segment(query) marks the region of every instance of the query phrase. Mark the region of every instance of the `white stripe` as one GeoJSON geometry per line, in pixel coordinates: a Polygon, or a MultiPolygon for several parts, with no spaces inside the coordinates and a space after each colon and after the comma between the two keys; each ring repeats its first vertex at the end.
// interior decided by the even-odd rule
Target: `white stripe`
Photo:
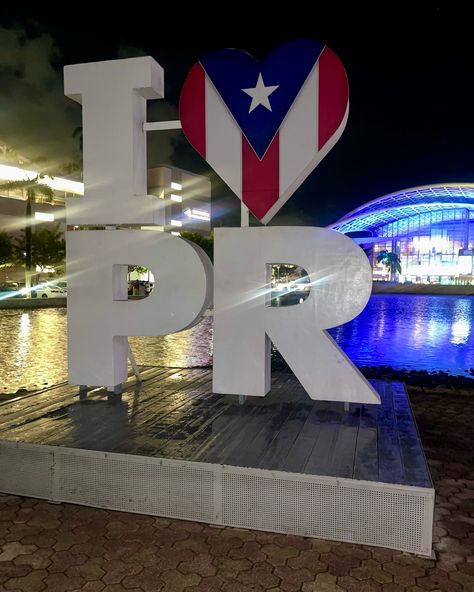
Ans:
{"type": "Polygon", "coordinates": [[[241,200],[242,196],[242,132],[206,74],[205,80],[206,154],[206,159],[209,164],[241,200]]]}
{"type": "Polygon", "coordinates": [[[314,161],[317,154],[318,122],[318,76],[319,66],[317,62],[289,111],[280,129],[280,197],[292,194],[314,167],[314,161]]]}
{"type": "Polygon", "coordinates": [[[344,131],[348,117],[349,101],[344,116],[338,128],[320,151],[317,150],[318,140],[319,86],[319,62],[317,62],[302,88],[285,119],[280,129],[280,196],[278,201],[273,205],[262,219],[262,223],[267,224],[310,174],[335,145],[344,131]]]}

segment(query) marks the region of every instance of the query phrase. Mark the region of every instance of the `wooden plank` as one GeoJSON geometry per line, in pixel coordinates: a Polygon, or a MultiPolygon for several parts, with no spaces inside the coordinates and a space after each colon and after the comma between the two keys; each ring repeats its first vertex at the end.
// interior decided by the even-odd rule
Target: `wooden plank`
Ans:
{"type": "Polygon", "coordinates": [[[399,445],[402,457],[404,469],[404,483],[410,485],[424,487],[432,487],[432,484],[421,442],[411,409],[405,387],[402,383],[392,383],[392,387],[394,407],[395,414],[397,421],[399,445]]]}
{"type": "Polygon", "coordinates": [[[379,477],[378,466],[378,434],[377,425],[379,406],[377,405],[366,404],[360,406],[360,417],[359,428],[357,436],[354,464],[353,478],[361,480],[378,481],[379,477]]]}
{"type": "MultiPolygon", "coordinates": [[[[127,389],[135,391],[136,384],[127,384],[122,397],[122,404],[118,406],[108,401],[106,391],[102,389],[95,389],[90,392],[87,399],[79,401],[77,387],[68,387],[69,391],[65,392],[63,388],[57,389],[61,396],[55,396],[54,392],[45,397],[46,393],[39,393],[40,399],[34,401],[34,406],[30,409],[29,400],[24,400],[14,414],[7,414],[8,421],[3,422],[2,435],[7,428],[10,438],[54,445],[70,445],[80,447],[90,447],[91,442],[95,442],[94,450],[102,445],[106,446],[109,439],[106,435],[110,426],[114,421],[114,414],[126,404],[128,397],[133,401],[135,393],[129,393],[127,389]],[[92,436],[85,441],[74,437],[83,424],[92,436]],[[97,423],[98,413],[102,419],[97,423]],[[103,419],[100,409],[104,410],[103,419]],[[92,431],[95,425],[97,430],[92,431]]],[[[177,370],[173,369],[162,369],[151,376],[162,381],[163,376],[171,375],[177,370]]],[[[125,433],[122,429],[121,439],[126,440],[129,429],[125,433]]]]}
{"type": "Polygon", "coordinates": [[[394,410],[392,389],[390,382],[384,381],[380,381],[379,386],[379,392],[381,396],[381,407],[379,411],[378,432],[378,443],[379,481],[390,483],[404,483],[404,469],[398,437],[398,428],[394,410]]]}
{"type": "Polygon", "coordinates": [[[225,456],[225,451],[229,443],[239,439],[239,435],[243,426],[251,419],[252,415],[258,411],[258,405],[239,405],[238,401],[234,400],[228,406],[225,412],[216,421],[213,426],[213,434],[208,440],[196,453],[196,460],[203,462],[220,463],[225,456]]]}
{"type": "Polygon", "coordinates": [[[160,401],[154,401],[152,408],[153,414],[145,414],[142,410],[141,415],[143,416],[140,427],[158,433],[160,430],[165,432],[171,428],[175,429],[182,415],[192,406],[192,402],[196,399],[203,396],[203,391],[208,392],[212,383],[207,375],[196,376],[192,384],[192,391],[187,384],[180,385],[178,388],[171,389],[165,392],[165,397],[160,397],[160,401]]]}
{"type": "Polygon", "coordinates": [[[140,411],[143,418],[142,426],[152,425],[161,419],[161,412],[170,412],[182,403],[186,402],[188,393],[192,391],[197,391],[202,383],[209,382],[210,378],[209,370],[197,369],[181,370],[173,369],[172,373],[164,379],[159,378],[146,385],[144,390],[140,392],[140,411]]]}
{"type": "Polygon", "coordinates": [[[51,414],[26,425],[18,426],[8,432],[8,438],[50,445],[58,445],[97,450],[111,451],[129,437],[129,424],[128,411],[126,403],[111,404],[105,400],[103,401],[82,401],[70,406],[66,409],[60,409],[55,416],[51,414]]]}
{"type": "Polygon", "coordinates": [[[334,446],[330,461],[328,464],[327,475],[341,477],[352,478],[354,473],[356,445],[358,433],[360,426],[360,420],[361,410],[360,405],[354,404],[350,404],[348,410],[343,412],[339,431],[334,446]]]}
{"type": "Polygon", "coordinates": [[[304,472],[304,468],[312,451],[317,438],[318,432],[320,428],[321,418],[318,414],[318,405],[312,401],[310,412],[299,433],[289,449],[287,454],[282,463],[282,469],[291,472],[300,473],[304,472]]]}
{"type": "MultiPolygon", "coordinates": [[[[5,402],[0,409],[0,431],[16,425],[22,425],[74,403],[79,397],[78,387],[62,383],[57,387],[38,392],[33,395],[11,403],[5,402]]],[[[95,389],[88,394],[89,399],[96,397],[104,398],[108,395],[104,389],[95,389]]],[[[125,389],[134,389],[136,385],[133,379],[126,384],[125,389]]],[[[162,369],[158,374],[163,374],[162,369]]]]}
{"type": "Polygon", "coordinates": [[[199,416],[199,423],[193,422],[189,436],[183,441],[169,441],[163,451],[166,458],[187,459],[196,460],[199,452],[206,445],[213,434],[218,430],[217,426],[221,418],[225,413],[229,404],[227,395],[214,395],[216,402],[211,409],[206,410],[205,416],[199,416]]]}
{"type": "Polygon", "coordinates": [[[222,462],[227,462],[225,454],[225,450],[233,439],[238,437],[242,427],[257,411],[260,405],[268,404],[269,396],[274,401],[279,399],[278,394],[290,380],[290,375],[282,375],[280,380],[273,384],[272,392],[264,398],[249,397],[243,405],[239,404],[236,396],[228,399],[229,402],[228,407],[216,421],[213,427],[213,435],[200,448],[196,453],[196,459],[205,462],[218,462],[222,458],[222,462]]]}
{"type": "Polygon", "coordinates": [[[287,418],[290,410],[295,404],[284,400],[288,398],[288,386],[292,386],[291,376],[288,375],[273,385],[270,393],[264,398],[259,400],[259,408],[252,418],[241,430],[239,446],[227,447],[224,463],[232,465],[246,467],[257,467],[257,459],[262,456],[274,437],[277,426],[281,426],[287,418]]]}
{"type": "Polygon", "coordinates": [[[271,419],[271,413],[268,407],[264,406],[257,406],[252,414],[248,417],[244,417],[237,434],[231,439],[226,441],[225,446],[222,450],[219,456],[219,461],[224,464],[236,466],[255,466],[255,459],[259,457],[262,453],[262,447],[250,446],[255,440],[258,434],[262,429],[271,419]],[[249,450],[249,446],[252,454],[246,454],[249,450]]]}
{"type": "MultiPolygon", "coordinates": [[[[302,405],[295,404],[287,407],[288,413],[287,419],[276,427],[274,436],[261,456],[256,462],[258,467],[276,470],[280,470],[285,459],[294,442],[298,436],[310,413],[312,408],[310,404],[302,405]]],[[[288,392],[288,401],[293,401],[297,391],[300,386],[295,380],[288,392]]]]}
{"type": "MultiPolygon", "coordinates": [[[[145,409],[141,409],[137,415],[132,434],[133,448],[130,452],[134,454],[145,454],[151,456],[169,456],[166,452],[170,445],[176,450],[180,450],[178,458],[187,454],[184,444],[193,428],[189,425],[195,418],[210,411],[209,406],[209,395],[211,384],[211,375],[208,369],[195,369],[191,372],[184,371],[180,377],[179,383],[160,385],[160,396],[150,399],[145,409]]],[[[215,399],[214,394],[210,398],[215,399]]]]}
{"type": "Polygon", "coordinates": [[[328,475],[332,464],[332,459],[341,424],[343,412],[343,403],[335,402],[317,402],[317,414],[319,426],[316,440],[304,468],[305,473],[313,474],[328,475]]]}

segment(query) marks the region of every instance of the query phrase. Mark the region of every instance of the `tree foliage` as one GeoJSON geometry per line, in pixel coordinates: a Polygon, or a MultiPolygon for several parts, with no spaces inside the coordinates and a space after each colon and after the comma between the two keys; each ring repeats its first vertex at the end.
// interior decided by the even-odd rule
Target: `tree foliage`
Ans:
{"type": "MultiPolygon", "coordinates": [[[[47,267],[57,268],[64,265],[65,257],[65,241],[59,228],[59,224],[56,224],[52,230],[45,228],[37,228],[32,235],[32,248],[31,257],[33,266],[38,266],[43,270],[47,267]]],[[[23,236],[16,240],[17,261],[25,265],[25,232],[23,236]]]]}
{"type": "Polygon", "coordinates": [[[27,200],[33,203],[36,201],[37,197],[42,196],[49,202],[51,202],[54,196],[54,192],[51,187],[43,182],[47,176],[42,174],[39,174],[31,179],[18,180],[14,181],[10,181],[0,184],[0,190],[9,191],[17,191],[26,193],[27,200]]]}
{"type": "Polygon", "coordinates": [[[401,262],[399,257],[397,253],[386,251],[388,250],[382,250],[377,256],[377,262],[382,264],[389,270],[391,274],[400,273],[402,272],[401,266],[401,262]]]}
{"type": "Polygon", "coordinates": [[[130,273],[135,272],[139,275],[141,275],[145,274],[149,271],[147,267],[142,266],[138,265],[129,265],[128,268],[128,272],[130,273]]]}
{"type": "Polygon", "coordinates": [[[7,264],[12,263],[14,250],[12,241],[9,235],[5,232],[0,230],[0,265],[4,265],[7,264]]]}
{"type": "Polygon", "coordinates": [[[209,257],[212,262],[213,260],[214,245],[213,234],[209,237],[204,237],[200,234],[196,232],[182,231],[181,233],[181,237],[194,243],[201,247],[204,251],[209,257]]]}
{"type": "Polygon", "coordinates": [[[60,230],[58,222],[52,230],[45,228],[37,228],[33,234],[32,247],[34,260],[34,264],[39,266],[43,269],[46,267],[55,267],[63,264],[66,256],[65,241],[60,230]]]}
{"type": "MultiPolygon", "coordinates": [[[[47,175],[39,173],[34,178],[15,181],[9,181],[0,185],[0,190],[15,191],[26,193],[26,206],[25,219],[24,242],[25,261],[24,262],[27,272],[27,277],[33,265],[32,254],[32,228],[31,224],[32,208],[32,204],[36,202],[38,197],[42,196],[49,202],[53,201],[54,193],[52,188],[43,182],[47,175]]],[[[26,287],[29,287],[29,279],[26,277],[26,287]]]]}

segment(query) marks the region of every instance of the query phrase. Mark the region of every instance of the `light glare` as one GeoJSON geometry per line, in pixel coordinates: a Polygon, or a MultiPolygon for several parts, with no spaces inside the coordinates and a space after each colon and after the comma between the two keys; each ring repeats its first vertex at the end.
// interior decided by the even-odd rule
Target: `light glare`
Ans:
{"type": "MultiPolygon", "coordinates": [[[[40,180],[41,183],[50,187],[54,190],[80,195],[84,195],[84,184],[80,182],[76,182],[71,180],[57,177],[45,177],[40,180]]],[[[16,181],[31,180],[37,177],[39,173],[35,171],[31,171],[8,165],[0,164],[0,179],[7,181],[16,181]]]]}
{"type": "Polygon", "coordinates": [[[42,221],[51,222],[55,220],[55,218],[54,214],[50,214],[42,212],[35,212],[35,219],[38,220],[42,221]]]}
{"type": "Polygon", "coordinates": [[[201,210],[195,209],[187,209],[183,212],[187,217],[201,220],[208,221],[210,220],[210,215],[206,212],[201,210]]]}

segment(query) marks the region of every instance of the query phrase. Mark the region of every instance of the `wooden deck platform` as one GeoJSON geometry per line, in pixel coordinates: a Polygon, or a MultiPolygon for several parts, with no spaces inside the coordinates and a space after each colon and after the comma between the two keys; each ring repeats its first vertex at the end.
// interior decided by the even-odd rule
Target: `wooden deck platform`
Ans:
{"type": "Polygon", "coordinates": [[[63,384],[23,399],[0,405],[0,440],[6,440],[201,462],[348,478],[423,487],[432,487],[423,451],[403,384],[380,381],[373,382],[382,399],[382,406],[351,404],[346,412],[342,403],[312,401],[292,374],[274,373],[272,393],[263,398],[250,397],[240,406],[238,397],[211,394],[212,371],[208,369],[175,369],[153,368],[144,370],[142,385],[130,380],[121,396],[110,395],[102,389],[94,389],[81,399],[77,388],[63,384]]]}
{"type": "Polygon", "coordinates": [[[330,402],[312,401],[292,374],[274,372],[271,392],[265,398],[250,397],[241,405],[238,396],[213,394],[211,369],[144,368],[142,384],[130,378],[120,396],[95,388],[81,395],[78,388],[63,384],[0,405],[0,491],[34,497],[233,526],[383,546],[426,555],[431,554],[434,490],[404,384],[384,381],[373,381],[383,403],[379,406],[330,402]]]}

